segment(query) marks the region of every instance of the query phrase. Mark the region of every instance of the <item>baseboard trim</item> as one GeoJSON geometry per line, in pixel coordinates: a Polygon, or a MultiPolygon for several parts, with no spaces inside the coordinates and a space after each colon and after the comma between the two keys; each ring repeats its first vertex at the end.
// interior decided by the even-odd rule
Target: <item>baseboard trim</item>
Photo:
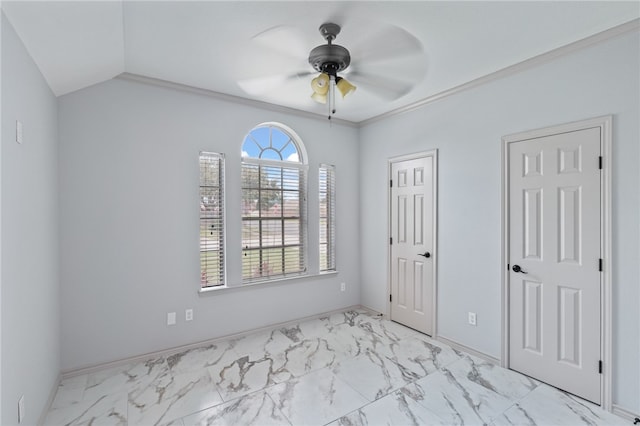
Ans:
{"type": "Polygon", "coordinates": [[[225,340],[243,337],[258,332],[267,331],[295,324],[301,322],[315,319],[353,309],[362,309],[370,311],[370,309],[359,305],[353,305],[346,307],[305,317],[295,319],[262,327],[228,335],[162,350],[125,358],[105,363],[96,364],[65,371],[61,372],[61,379],[65,379],[85,374],[88,374],[132,363],[143,362],[161,356],[170,356],[186,350],[195,349],[217,343],[225,340]]]}
{"type": "Polygon", "coordinates": [[[636,418],[640,418],[640,414],[639,413],[635,413],[631,411],[621,407],[615,404],[612,404],[612,411],[611,409],[612,414],[616,415],[627,420],[628,420],[633,423],[636,418]]]}
{"type": "Polygon", "coordinates": [[[440,335],[435,336],[435,340],[439,341],[448,345],[455,349],[465,352],[482,359],[486,361],[499,366],[501,361],[497,358],[471,348],[465,345],[459,343],[455,341],[444,337],[440,335]]]}
{"type": "Polygon", "coordinates": [[[43,409],[37,422],[37,426],[41,426],[45,425],[46,418],[49,411],[55,398],[57,391],[62,379],[62,374],[58,373],[56,380],[55,380],[51,390],[47,401],[43,409]]]}
{"type": "Polygon", "coordinates": [[[364,310],[368,312],[373,315],[380,316],[384,317],[384,314],[377,311],[367,306],[363,305],[358,305],[357,308],[364,310]]]}

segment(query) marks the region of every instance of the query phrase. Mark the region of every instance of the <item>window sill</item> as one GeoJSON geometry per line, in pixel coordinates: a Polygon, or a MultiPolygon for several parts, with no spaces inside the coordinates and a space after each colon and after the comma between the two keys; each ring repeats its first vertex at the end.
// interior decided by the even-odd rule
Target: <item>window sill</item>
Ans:
{"type": "Polygon", "coordinates": [[[250,283],[242,284],[220,286],[201,288],[198,290],[199,295],[207,295],[222,292],[243,290],[256,287],[265,287],[284,284],[294,281],[304,280],[327,277],[337,275],[340,271],[327,271],[315,274],[301,275],[291,277],[287,277],[271,280],[254,282],[250,283]]]}

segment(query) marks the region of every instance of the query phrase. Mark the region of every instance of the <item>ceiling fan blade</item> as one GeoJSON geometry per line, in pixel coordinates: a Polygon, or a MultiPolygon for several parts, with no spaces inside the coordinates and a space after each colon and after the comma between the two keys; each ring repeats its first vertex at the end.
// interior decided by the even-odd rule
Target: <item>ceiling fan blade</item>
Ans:
{"type": "Polygon", "coordinates": [[[412,89],[413,85],[410,83],[405,82],[385,76],[376,75],[371,73],[354,70],[348,74],[348,78],[354,85],[359,86],[371,93],[387,101],[395,100],[407,94],[412,89]]]}
{"type": "Polygon", "coordinates": [[[252,41],[263,47],[267,47],[282,54],[289,55],[298,58],[307,58],[310,48],[306,42],[306,36],[296,27],[284,25],[280,25],[268,29],[252,37],[252,41]]]}
{"type": "Polygon", "coordinates": [[[353,46],[352,53],[354,60],[372,62],[389,60],[421,54],[424,49],[422,43],[416,38],[404,29],[395,26],[389,25],[379,30],[362,37],[363,41],[353,46]]]}
{"type": "Polygon", "coordinates": [[[260,95],[275,89],[284,84],[291,81],[307,77],[315,72],[309,71],[300,71],[300,72],[280,74],[259,77],[240,80],[236,82],[245,92],[251,95],[260,95]]]}

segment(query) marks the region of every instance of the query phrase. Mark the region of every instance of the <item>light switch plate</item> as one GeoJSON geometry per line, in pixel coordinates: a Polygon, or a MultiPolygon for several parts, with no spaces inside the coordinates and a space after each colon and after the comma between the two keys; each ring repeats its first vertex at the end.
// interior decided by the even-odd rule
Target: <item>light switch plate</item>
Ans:
{"type": "Polygon", "coordinates": [[[175,312],[171,312],[167,314],[167,325],[175,325],[176,323],[176,314],[175,312]]]}
{"type": "Polygon", "coordinates": [[[23,140],[23,125],[20,121],[16,121],[16,142],[22,144],[23,140]]]}
{"type": "Polygon", "coordinates": [[[19,398],[18,405],[18,423],[22,423],[22,420],[23,422],[25,416],[25,412],[24,395],[23,395],[19,398]]]}

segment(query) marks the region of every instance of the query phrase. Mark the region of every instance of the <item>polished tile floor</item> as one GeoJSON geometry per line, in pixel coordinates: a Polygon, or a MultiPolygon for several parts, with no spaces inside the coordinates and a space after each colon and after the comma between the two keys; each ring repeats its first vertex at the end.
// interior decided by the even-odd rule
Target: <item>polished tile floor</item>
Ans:
{"type": "Polygon", "coordinates": [[[514,372],[504,369],[452,348],[405,327],[360,310],[351,310],[285,327],[256,333],[168,356],[65,379],[61,383],[46,420],[48,425],[284,425],[463,425],[621,425],[630,423],[596,406],[514,372]]]}

